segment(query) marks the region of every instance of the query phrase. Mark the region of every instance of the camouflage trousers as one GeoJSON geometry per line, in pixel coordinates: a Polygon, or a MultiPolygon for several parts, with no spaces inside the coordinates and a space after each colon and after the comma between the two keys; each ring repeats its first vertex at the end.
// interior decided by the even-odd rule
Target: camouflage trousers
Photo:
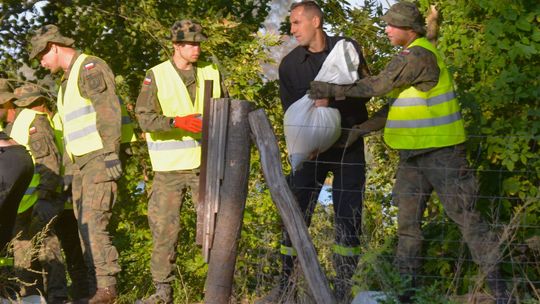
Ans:
{"type": "Polygon", "coordinates": [[[475,209],[475,205],[477,194],[477,184],[473,170],[469,169],[463,144],[443,148],[401,160],[399,166],[393,191],[393,198],[398,207],[398,244],[395,261],[401,274],[414,275],[421,266],[422,230],[421,232],[422,218],[428,201],[433,191],[437,192],[446,214],[456,223],[472,255],[473,260],[487,273],[497,263],[500,256],[498,249],[498,237],[475,209]]]}
{"type": "MultiPolygon", "coordinates": [[[[103,160],[103,156],[98,156],[87,163],[81,168],[75,166],[73,174],[72,191],[75,215],[77,219],[80,236],[82,240],[82,248],[90,271],[95,273],[95,278],[89,278],[90,283],[97,282],[97,288],[105,288],[116,284],[116,280],[115,276],[121,269],[118,263],[118,253],[111,241],[111,237],[108,229],[108,225],[112,214],[112,210],[116,197],[117,186],[115,181],[111,180],[106,173],[105,164],[103,160]]],[[[90,286],[90,293],[93,292],[96,286],[90,286]]]]}
{"type": "Polygon", "coordinates": [[[155,172],[153,184],[150,194],[148,206],[148,219],[150,228],[152,232],[153,244],[153,248],[151,258],[151,270],[153,281],[157,283],[166,283],[171,282],[174,278],[174,272],[176,257],[176,250],[180,228],[180,211],[189,187],[191,190],[191,197],[194,203],[198,201],[199,181],[198,170],[187,170],[183,171],[161,172],[155,172]]]}
{"type": "Polygon", "coordinates": [[[32,215],[33,208],[30,209],[17,216],[15,227],[15,235],[19,236],[13,241],[14,259],[14,265],[16,269],[16,275],[23,283],[21,287],[20,294],[22,296],[43,294],[47,299],[47,301],[53,303],[67,299],[67,287],[64,263],[58,239],[54,232],[49,225],[45,231],[44,229],[48,225],[32,215]]]}

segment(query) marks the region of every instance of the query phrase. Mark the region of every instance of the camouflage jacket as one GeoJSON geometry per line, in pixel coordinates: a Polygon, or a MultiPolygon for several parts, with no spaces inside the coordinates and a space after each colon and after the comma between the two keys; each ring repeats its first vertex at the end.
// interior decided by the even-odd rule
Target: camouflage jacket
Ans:
{"type": "Polygon", "coordinates": [[[345,92],[346,96],[363,97],[382,96],[388,93],[394,89],[413,86],[420,91],[427,91],[434,87],[438,82],[440,72],[435,55],[426,49],[421,47],[416,46],[404,50],[392,58],[390,62],[380,74],[364,78],[359,80],[345,92]]]}
{"type": "MultiPolygon", "coordinates": [[[[361,97],[382,96],[392,91],[393,89],[413,86],[420,91],[427,91],[435,87],[439,80],[439,76],[440,72],[435,55],[426,49],[421,47],[416,46],[404,50],[392,58],[390,62],[380,74],[364,78],[358,81],[344,93],[348,96],[361,97]]],[[[373,115],[371,119],[360,125],[360,128],[366,128],[370,130],[378,130],[384,128],[390,104],[388,104],[379,111],[373,115]]],[[[423,149],[421,150],[404,150],[400,151],[401,158],[405,159],[434,150],[435,149],[423,149]]]]}
{"type": "MultiPolygon", "coordinates": [[[[29,144],[30,152],[33,157],[35,165],[35,169],[40,175],[40,182],[37,188],[38,198],[50,201],[54,201],[61,182],[60,172],[61,158],[55,142],[54,131],[48,119],[45,115],[37,115],[30,126],[29,133],[29,144]]],[[[13,132],[13,123],[6,126],[10,133],[13,132]]],[[[19,109],[16,114],[20,113],[19,109]]]]}
{"type": "Polygon", "coordinates": [[[45,115],[37,115],[32,124],[30,130],[30,135],[29,144],[31,153],[35,160],[35,165],[36,171],[40,174],[41,178],[39,186],[37,186],[39,199],[46,199],[50,201],[52,197],[55,197],[61,183],[60,170],[61,161],[59,152],[55,142],[54,131],[48,119],[45,115]]]}
{"type": "MultiPolygon", "coordinates": [[[[96,112],[97,129],[100,135],[104,146],[102,150],[92,152],[82,156],[75,158],[75,163],[81,166],[97,156],[103,154],[114,153],[118,154],[119,150],[121,134],[121,110],[119,100],[115,90],[115,85],[114,74],[105,61],[95,56],[88,56],[83,62],[80,69],[78,83],[80,92],[83,97],[91,100],[96,112]]],[[[65,93],[71,67],[75,61],[81,54],[78,52],[73,58],[69,68],[64,75],[62,83],[62,88],[65,93]]],[[[67,164],[67,157],[65,152],[64,157],[64,163],[67,164]]]]}

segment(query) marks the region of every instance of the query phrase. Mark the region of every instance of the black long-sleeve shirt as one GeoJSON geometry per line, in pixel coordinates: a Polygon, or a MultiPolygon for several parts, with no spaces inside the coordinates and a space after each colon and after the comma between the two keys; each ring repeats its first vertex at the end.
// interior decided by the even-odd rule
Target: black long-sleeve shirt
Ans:
{"type": "MultiPolygon", "coordinates": [[[[358,45],[354,40],[342,37],[334,37],[326,36],[326,44],[325,48],[322,52],[314,53],[310,52],[306,47],[298,46],[283,58],[279,67],[280,96],[282,102],[283,110],[286,111],[290,105],[305,95],[310,87],[310,82],[314,80],[322,66],[322,64],[337,42],[343,39],[352,42],[359,55],[360,60],[358,70],[360,80],[361,79],[370,75],[366,62],[358,45]]],[[[368,115],[365,104],[370,98],[347,98],[344,100],[330,100],[329,107],[336,108],[341,113],[342,128],[350,128],[354,125],[367,121],[368,115]]]]}

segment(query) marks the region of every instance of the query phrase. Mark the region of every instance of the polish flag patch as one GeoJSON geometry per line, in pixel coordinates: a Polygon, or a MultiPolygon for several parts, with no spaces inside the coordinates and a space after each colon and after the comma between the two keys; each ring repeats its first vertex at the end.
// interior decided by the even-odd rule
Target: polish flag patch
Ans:
{"type": "Polygon", "coordinates": [[[152,79],[148,77],[146,77],[143,82],[144,85],[150,85],[152,83],[152,79]]]}
{"type": "Polygon", "coordinates": [[[94,68],[95,67],[95,63],[91,62],[92,63],[89,63],[85,65],[84,64],[84,68],[87,70],[90,70],[94,68]]]}
{"type": "Polygon", "coordinates": [[[36,127],[31,127],[29,130],[29,134],[31,135],[36,133],[37,131],[36,127]]]}

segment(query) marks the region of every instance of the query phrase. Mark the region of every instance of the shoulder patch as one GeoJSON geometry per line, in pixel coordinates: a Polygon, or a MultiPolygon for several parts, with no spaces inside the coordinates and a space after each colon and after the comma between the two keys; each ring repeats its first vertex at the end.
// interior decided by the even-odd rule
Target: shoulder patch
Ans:
{"type": "Polygon", "coordinates": [[[29,129],[29,134],[31,135],[36,133],[37,132],[37,128],[34,126],[29,129]]]}
{"type": "Polygon", "coordinates": [[[410,54],[410,50],[408,49],[406,49],[400,52],[401,55],[406,55],[410,54]]]}
{"type": "Polygon", "coordinates": [[[90,70],[94,68],[95,67],[95,63],[93,62],[90,63],[84,65],[84,67],[85,70],[90,70]]]}
{"type": "Polygon", "coordinates": [[[146,77],[143,82],[144,85],[150,85],[152,83],[152,79],[150,77],[146,77]]]}

